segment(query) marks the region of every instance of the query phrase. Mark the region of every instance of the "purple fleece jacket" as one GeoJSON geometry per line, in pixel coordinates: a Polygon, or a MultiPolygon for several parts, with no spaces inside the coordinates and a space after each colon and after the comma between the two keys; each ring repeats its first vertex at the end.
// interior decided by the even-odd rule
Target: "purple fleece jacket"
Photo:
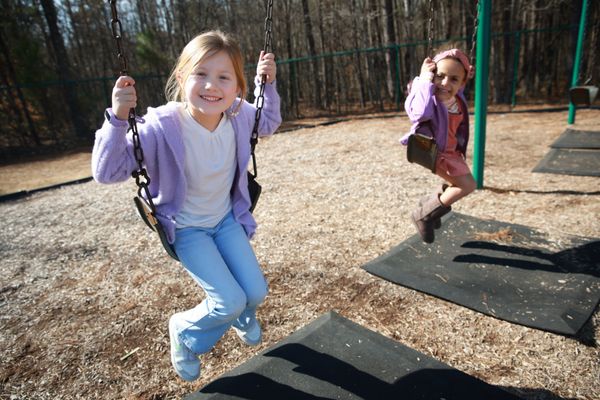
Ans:
{"type": "MultiPolygon", "coordinates": [[[[410,92],[405,101],[405,109],[409,118],[412,123],[411,131],[401,138],[401,143],[405,145],[407,144],[409,136],[416,132],[417,128],[421,128],[424,121],[430,121],[431,129],[430,136],[434,136],[439,149],[443,152],[446,147],[448,130],[448,112],[446,106],[435,97],[435,86],[432,82],[416,77],[412,83],[410,92]]],[[[467,111],[464,117],[458,128],[456,133],[457,143],[457,149],[466,157],[467,146],[469,139],[469,116],[467,111]]],[[[466,100],[463,93],[463,89],[460,89],[457,96],[461,105],[462,110],[468,110],[466,100]]],[[[422,129],[418,130],[422,133],[422,129]]]]}
{"type": "MultiPolygon", "coordinates": [[[[185,153],[177,107],[182,103],[170,102],[165,105],[155,108],[148,108],[147,114],[137,124],[146,169],[150,178],[149,190],[156,206],[157,215],[166,232],[170,243],[174,243],[175,233],[175,223],[174,218],[181,209],[187,192],[187,183],[184,171],[185,153]]],[[[105,120],[101,128],[97,131],[92,156],[92,173],[95,180],[101,183],[112,183],[121,182],[131,178],[131,173],[138,168],[133,149],[132,133],[128,131],[128,122],[117,119],[112,110],[107,109],[110,120],[105,120]]],[[[244,228],[249,238],[253,237],[257,224],[249,210],[250,202],[246,170],[250,159],[250,138],[255,119],[256,107],[244,101],[237,116],[231,118],[236,137],[237,155],[237,167],[231,192],[233,213],[235,218],[244,228]]],[[[265,86],[263,108],[258,129],[259,136],[272,135],[281,124],[280,99],[274,82],[265,86]]],[[[237,99],[228,112],[235,109],[241,99],[237,99]]],[[[254,91],[258,98],[258,85],[254,91]]]]}

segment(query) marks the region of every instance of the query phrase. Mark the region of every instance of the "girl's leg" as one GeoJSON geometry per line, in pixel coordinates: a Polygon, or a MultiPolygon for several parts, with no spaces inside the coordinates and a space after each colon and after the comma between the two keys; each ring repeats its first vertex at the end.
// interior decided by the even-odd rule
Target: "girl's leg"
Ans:
{"type": "Polygon", "coordinates": [[[175,250],[185,269],[203,289],[207,297],[195,308],[176,314],[177,319],[176,323],[181,341],[195,354],[201,354],[209,351],[230,327],[232,323],[245,310],[247,301],[244,289],[239,284],[231,272],[216,243],[215,237],[221,224],[212,229],[190,228],[178,230],[176,234],[175,250]]]}
{"type": "MultiPolygon", "coordinates": [[[[420,199],[418,208],[411,213],[411,218],[420,236],[425,243],[433,243],[435,239],[434,229],[441,229],[441,218],[451,211],[450,204],[467,194],[469,183],[466,177],[470,177],[470,174],[463,179],[458,179],[438,170],[437,175],[453,184],[461,184],[460,188],[453,188],[445,184],[440,185],[433,193],[420,199]],[[452,202],[446,203],[443,198],[448,196],[450,193],[452,202]]],[[[471,180],[474,182],[471,176],[471,180]]]]}
{"type": "Polygon", "coordinates": [[[451,184],[443,191],[439,197],[442,204],[446,206],[450,206],[457,201],[471,193],[476,189],[476,183],[471,173],[460,176],[451,176],[443,171],[440,171],[436,174],[451,184]]]}
{"type": "MultiPolygon", "coordinates": [[[[448,184],[444,182],[444,183],[438,185],[433,193],[423,196],[419,201],[418,205],[421,207],[433,196],[438,196],[439,199],[439,197],[449,186],[448,184]]],[[[440,229],[441,227],[441,220],[442,219],[438,218],[433,221],[433,225],[434,229],[440,229]]]]}
{"type": "Polygon", "coordinates": [[[231,212],[223,221],[218,232],[215,237],[215,242],[233,277],[245,293],[246,301],[244,309],[238,318],[233,322],[233,326],[242,331],[252,328],[257,323],[255,313],[257,306],[263,302],[267,294],[268,289],[266,281],[257,260],[248,238],[242,226],[236,222],[231,212]]]}

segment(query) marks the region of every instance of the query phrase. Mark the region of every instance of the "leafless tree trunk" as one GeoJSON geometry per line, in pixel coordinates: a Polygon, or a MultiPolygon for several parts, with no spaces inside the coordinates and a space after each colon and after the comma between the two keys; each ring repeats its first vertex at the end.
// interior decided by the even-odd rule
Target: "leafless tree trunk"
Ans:
{"type": "Polygon", "coordinates": [[[66,108],[75,132],[75,135],[82,138],[88,136],[87,130],[80,111],[79,102],[77,98],[76,88],[69,82],[73,81],[69,62],[66,49],[58,25],[56,9],[52,0],[41,0],[41,2],[50,35],[50,40],[54,51],[57,74],[63,85],[63,94],[66,108]]]}
{"type": "MultiPolygon", "coordinates": [[[[279,62],[278,83],[285,118],[322,113],[342,113],[395,107],[395,100],[403,100],[407,83],[417,74],[427,51],[429,16],[433,17],[434,48],[449,37],[469,53],[476,14],[475,1],[434,0],[281,0],[273,3],[273,49],[279,62]]],[[[0,55],[0,60],[9,59],[15,67],[14,76],[10,74],[5,60],[0,67],[4,87],[0,99],[0,110],[9,116],[2,116],[1,121],[11,121],[0,134],[7,143],[26,133],[30,145],[51,143],[87,133],[86,124],[95,126],[110,100],[111,87],[119,70],[114,39],[110,27],[110,7],[104,0],[0,0],[0,11],[4,11],[3,42],[9,49],[0,55]],[[35,130],[37,139],[29,132],[35,130]]],[[[118,2],[123,30],[123,44],[131,72],[137,78],[140,112],[148,105],[156,106],[164,102],[163,90],[166,77],[184,45],[194,36],[209,29],[219,29],[234,34],[243,49],[247,78],[251,80],[256,59],[264,38],[265,1],[227,0],[133,0],[118,2]]],[[[582,0],[496,0],[492,6],[489,86],[493,102],[510,102],[515,86],[521,102],[530,100],[564,101],[570,84],[582,0]],[[516,37],[520,38],[520,52],[515,53],[516,37]]],[[[595,59],[600,33],[600,2],[591,0],[579,83],[589,80],[598,85],[600,65],[595,59]]]]}
{"type": "MultiPolygon", "coordinates": [[[[388,81],[388,92],[393,94],[394,98],[398,97],[400,93],[396,93],[396,88],[394,83],[400,79],[397,75],[396,65],[397,55],[396,50],[390,50],[385,53],[388,76],[387,83],[388,81]]],[[[396,36],[394,22],[394,4],[393,0],[385,0],[386,33],[386,44],[390,45],[396,42],[396,36]]]]}
{"type": "MultiPolygon", "coordinates": [[[[312,21],[310,15],[308,0],[301,0],[302,4],[305,34],[308,45],[308,55],[315,56],[317,55],[312,25],[312,21]]],[[[311,63],[311,73],[314,84],[313,86],[315,95],[315,104],[318,108],[322,108],[321,85],[318,62],[315,58],[311,63]]]]}
{"type": "MultiPolygon", "coordinates": [[[[9,107],[17,121],[16,127],[21,133],[21,137],[26,137],[27,132],[37,147],[41,142],[32,120],[25,98],[19,86],[16,85],[17,81],[15,71],[11,59],[9,51],[4,39],[2,32],[0,30],[0,51],[3,60],[1,69],[2,77],[2,81],[6,88],[9,107]],[[11,82],[15,84],[14,89],[20,106],[15,102],[11,86],[11,82]],[[28,125],[25,130],[23,117],[28,125]]],[[[24,144],[28,141],[23,140],[24,144]]]]}

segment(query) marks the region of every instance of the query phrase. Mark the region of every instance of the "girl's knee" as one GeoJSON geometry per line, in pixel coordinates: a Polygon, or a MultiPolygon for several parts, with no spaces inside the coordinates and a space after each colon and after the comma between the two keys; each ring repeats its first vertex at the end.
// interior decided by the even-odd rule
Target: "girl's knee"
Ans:
{"type": "Polygon", "coordinates": [[[247,306],[251,307],[255,307],[261,304],[265,299],[268,293],[268,288],[266,283],[256,287],[246,293],[247,299],[247,306]]]}
{"type": "Polygon", "coordinates": [[[473,177],[471,176],[469,176],[466,189],[467,194],[469,194],[475,191],[477,187],[477,185],[473,177]]]}
{"type": "Polygon", "coordinates": [[[462,179],[461,179],[458,186],[462,192],[463,197],[470,194],[471,193],[476,190],[476,183],[472,175],[467,175],[462,179]]]}
{"type": "Polygon", "coordinates": [[[232,291],[223,297],[219,303],[215,308],[222,319],[227,320],[233,320],[239,317],[239,316],[243,311],[246,307],[247,302],[247,298],[243,290],[239,289],[238,290],[232,291]]]}

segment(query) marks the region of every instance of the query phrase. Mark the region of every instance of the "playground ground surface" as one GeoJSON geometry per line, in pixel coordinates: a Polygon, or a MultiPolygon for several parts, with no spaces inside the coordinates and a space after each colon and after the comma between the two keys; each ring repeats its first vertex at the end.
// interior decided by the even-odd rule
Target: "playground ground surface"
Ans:
{"type": "MultiPolygon", "coordinates": [[[[133,182],[107,186],[89,182],[36,193],[27,197],[0,203],[3,226],[0,236],[0,360],[0,398],[55,399],[86,398],[172,399],[181,397],[201,387],[330,310],[453,367],[528,399],[600,399],[600,327],[600,315],[597,311],[575,339],[505,322],[382,280],[367,273],[360,267],[415,233],[408,217],[419,197],[429,192],[438,180],[430,173],[405,161],[404,150],[396,141],[410,127],[405,115],[384,114],[285,132],[260,142],[257,153],[262,196],[255,214],[260,229],[252,242],[271,288],[258,314],[264,328],[263,345],[248,349],[229,331],[211,352],[202,356],[203,376],[191,384],[177,379],[170,365],[167,323],[169,315],[201,302],[203,295],[179,265],[164,255],[155,238],[134,213],[132,200],[135,189],[133,182]]],[[[528,226],[548,234],[559,247],[571,235],[600,238],[600,180],[596,177],[543,174],[530,172],[566,128],[567,109],[549,111],[543,106],[488,114],[484,188],[459,202],[453,209],[464,214],[528,226]]],[[[0,194],[48,186],[89,176],[89,152],[80,152],[57,158],[0,166],[0,194]]],[[[596,109],[578,109],[575,129],[599,130],[600,112],[596,109]]],[[[473,144],[471,139],[469,161],[471,165],[473,144]]]]}

